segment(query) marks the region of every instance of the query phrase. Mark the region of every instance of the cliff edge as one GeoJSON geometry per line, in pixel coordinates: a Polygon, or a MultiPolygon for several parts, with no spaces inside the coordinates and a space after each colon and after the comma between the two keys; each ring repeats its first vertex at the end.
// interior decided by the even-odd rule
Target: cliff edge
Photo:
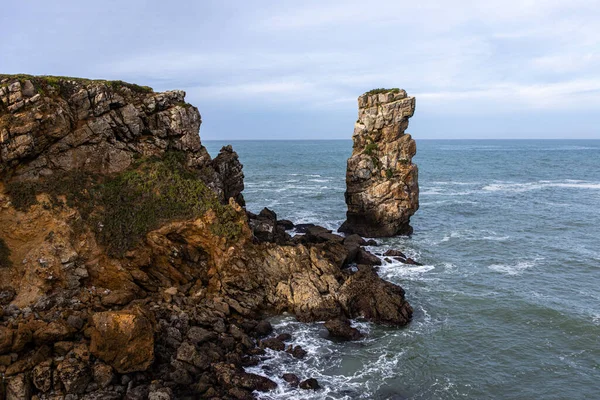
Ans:
{"type": "Polygon", "coordinates": [[[385,237],[411,234],[410,218],[419,208],[418,168],[412,162],[412,158],[416,153],[416,145],[410,134],[405,133],[409,118],[413,116],[415,109],[415,98],[408,96],[404,90],[396,89],[377,89],[366,93],[358,98],[358,119],[355,124],[353,139],[353,152],[347,163],[345,200],[348,208],[347,219],[339,230],[348,233],[354,233],[368,237],[385,237]]]}

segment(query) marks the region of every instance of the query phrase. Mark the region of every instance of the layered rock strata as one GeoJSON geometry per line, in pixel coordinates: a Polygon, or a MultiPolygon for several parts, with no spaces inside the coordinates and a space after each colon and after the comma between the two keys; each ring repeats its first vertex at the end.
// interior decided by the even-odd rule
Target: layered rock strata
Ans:
{"type": "Polygon", "coordinates": [[[401,288],[380,279],[369,263],[373,261],[357,236],[344,238],[318,227],[308,227],[306,234],[291,238],[285,231],[292,223],[277,220],[276,214],[266,209],[255,217],[242,209],[243,170],[236,153],[228,146],[212,161],[197,135],[201,120],[198,110],[184,102],[184,92],[155,93],[150,89],[124,83],[50,77],[0,76],[0,387],[0,399],[30,398],[139,399],[208,398],[253,399],[253,392],[271,390],[277,385],[267,377],[246,373],[242,367],[258,363],[265,347],[274,346],[298,359],[307,353],[288,339],[275,338],[264,316],[286,311],[305,321],[360,317],[392,325],[406,325],[413,314],[401,288]]]}
{"type": "Polygon", "coordinates": [[[416,143],[406,131],[409,118],[413,116],[415,108],[415,98],[407,96],[405,90],[393,89],[389,90],[379,89],[364,94],[358,98],[358,119],[355,124],[353,139],[353,152],[347,163],[345,200],[348,208],[347,219],[339,230],[348,233],[354,233],[369,237],[384,237],[411,234],[410,218],[419,208],[418,168],[412,162],[412,158],[416,153],[416,143]]]}

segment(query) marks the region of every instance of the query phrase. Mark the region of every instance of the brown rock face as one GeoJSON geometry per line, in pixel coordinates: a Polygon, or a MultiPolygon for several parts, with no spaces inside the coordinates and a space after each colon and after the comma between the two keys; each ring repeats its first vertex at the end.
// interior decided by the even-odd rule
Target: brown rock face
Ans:
{"type": "Polygon", "coordinates": [[[229,146],[224,153],[211,167],[211,158],[200,141],[199,130],[202,120],[197,108],[185,102],[185,91],[178,90],[156,93],[150,88],[118,81],[103,81],[60,77],[6,76],[0,75],[0,173],[0,177],[9,173],[19,180],[44,177],[67,171],[86,171],[98,174],[112,174],[124,171],[140,156],[158,156],[169,150],[185,153],[187,166],[203,170],[206,182],[226,201],[230,196],[242,203],[243,177],[237,155],[229,146]]]}
{"type": "Polygon", "coordinates": [[[391,90],[377,90],[366,93],[358,98],[359,112],[353,135],[353,152],[347,163],[346,183],[347,187],[345,197],[348,208],[347,219],[341,227],[339,231],[370,237],[386,237],[413,233],[409,223],[409,218],[418,210],[418,167],[412,163],[412,158],[416,153],[416,143],[405,131],[408,126],[408,120],[415,112],[415,97],[408,97],[404,90],[393,89],[391,90]]]}
{"type": "Polygon", "coordinates": [[[154,323],[141,308],[135,308],[131,310],[113,311],[96,313],[93,317],[93,326],[90,350],[92,354],[109,364],[119,373],[127,373],[146,370],[154,360],[154,323]]]}

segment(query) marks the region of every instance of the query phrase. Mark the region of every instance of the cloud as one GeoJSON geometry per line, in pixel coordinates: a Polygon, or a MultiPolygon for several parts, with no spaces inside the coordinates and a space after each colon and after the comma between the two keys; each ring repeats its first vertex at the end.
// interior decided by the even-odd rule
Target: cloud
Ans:
{"type": "MultiPolygon", "coordinates": [[[[127,4],[113,0],[109,8],[102,4],[62,0],[60,8],[40,0],[31,0],[27,6],[13,1],[0,19],[7,37],[0,44],[0,71],[45,74],[78,75],[128,80],[152,86],[159,90],[182,88],[188,92],[188,98],[227,114],[232,108],[262,110],[266,113],[309,112],[322,118],[342,118],[347,110],[354,112],[358,95],[374,87],[402,87],[417,97],[418,109],[424,116],[457,113],[464,116],[513,112],[545,112],[553,118],[572,119],[574,110],[591,110],[599,106],[600,58],[600,8],[595,0],[457,0],[452,2],[428,0],[413,2],[390,0],[334,0],[326,1],[258,0],[251,2],[183,1],[176,7],[158,0],[136,1],[127,4]],[[90,15],[102,20],[102,29],[88,29],[90,15]]],[[[344,124],[341,119],[331,123],[344,124]]]]}

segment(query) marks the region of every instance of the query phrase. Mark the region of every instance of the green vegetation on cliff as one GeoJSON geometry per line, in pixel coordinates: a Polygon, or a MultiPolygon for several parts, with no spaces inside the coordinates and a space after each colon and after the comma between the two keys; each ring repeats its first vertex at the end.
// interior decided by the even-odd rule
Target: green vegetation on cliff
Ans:
{"type": "Polygon", "coordinates": [[[48,193],[51,204],[42,204],[46,207],[61,207],[64,200],[67,206],[77,209],[82,219],[73,227],[80,228],[87,226],[95,232],[100,242],[106,246],[109,255],[120,256],[140,242],[148,233],[169,221],[195,218],[203,215],[209,210],[213,210],[219,220],[211,227],[212,233],[233,240],[243,231],[236,214],[231,206],[221,204],[213,191],[200,179],[197,171],[193,171],[185,167],[185,154],[177,152],[167,152],[161,157],[146,157],[138,159],[128,170],[114,176],[103,177],[81,171],[66,173],[43,180],[10,183],[7,188],[14,207],[24,211],[38,202],[36,196],[42,193],[48,193]]]}
{"type": "Polygon", "coordinates": [[[367,95],[371,95],[383,93],[399,93],[401,89],[397,88],[392,88],[388,89],[384,88],[376,88],[366,92],[367,95]]]}
{"type": "Polygon", "coordinates": [[[0,268],[6,267],[10,267],[12,263],[11,264],[10,256],[11,252],[6,243],[1,237],[0,239],[0,268]]]}
{"type": "Polygon", "coordinates": [[[71,77],[61,76],[36,76],[24,74],[9,75],[5,74],[0,74],[0,80],[7,79],[10,81],[18,80],[22,83],[27,80],[31,81],[40,94],[47,94],[50,87],[60,91],[68,88],[72,81],[73,82],[84,85],[87,85],[95,83],[100,84],[104,84],[114,89],[126,87],[137,93],[149,93],[153,92],[153,88],[146,86],[142,86],[118,80],[91,79],[71,77]]]}

